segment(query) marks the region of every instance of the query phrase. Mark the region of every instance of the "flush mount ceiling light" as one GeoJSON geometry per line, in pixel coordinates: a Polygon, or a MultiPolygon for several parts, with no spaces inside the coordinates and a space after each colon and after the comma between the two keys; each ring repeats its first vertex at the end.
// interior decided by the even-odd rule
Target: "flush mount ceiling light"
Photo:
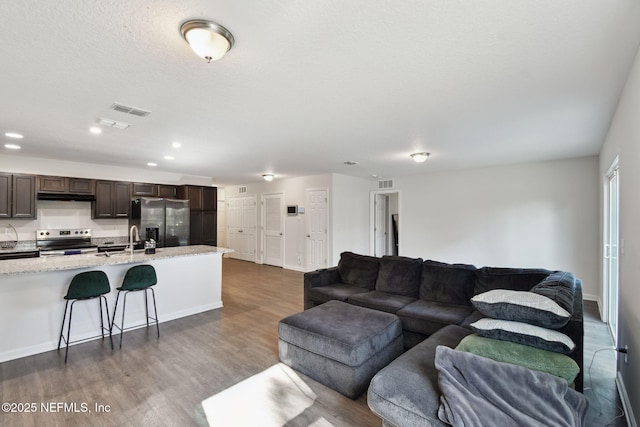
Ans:
{"type": "Polygon", "coordinates": [[[180,30],[182,36],[196,54],[209,62],[222,58],[232,47],[234,43],[234,37],[226,28],[214,22],[203,20],[190,20],[185,22],[181,25],[180,30]]]}
{"type": "Polygon", "coordinates": [[[263,174],[262,176],[265,181],[269,182],[273,181],[274,177],[274,175],[272,174],[263,174]]]}
{"type": "Polygon", "coordinates": [[[430,155],[430,153],[424,152],[420,152],[418,153],[414,153],[409,156],[417,163],[421,163],[426,161],[430,155]]]}

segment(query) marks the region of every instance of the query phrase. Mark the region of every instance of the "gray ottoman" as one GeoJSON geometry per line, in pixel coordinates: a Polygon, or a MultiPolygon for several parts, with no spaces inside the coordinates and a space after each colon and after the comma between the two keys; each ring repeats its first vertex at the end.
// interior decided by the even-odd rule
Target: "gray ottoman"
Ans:
{"type": "Polygon", "coordinates": [[[396,315],[353,305],[339,301],[331,301],[282,319],[279,324],[279,358],[283,363],[354,400],[366,390],[372,377],[380,370],[403,352],[403,343],[401,323],[396,315]]]}

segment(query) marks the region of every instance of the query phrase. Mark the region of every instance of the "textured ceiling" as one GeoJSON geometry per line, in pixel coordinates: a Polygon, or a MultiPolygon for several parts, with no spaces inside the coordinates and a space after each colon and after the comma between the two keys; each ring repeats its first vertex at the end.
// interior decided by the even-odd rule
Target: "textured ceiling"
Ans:
{"type": "Polygon", "coordinates": [[[159,164],[155,170],[212,177],[217,184],[255,182],[265,171],[284,177],[333,172],[365,177],[392,177],[423,172],[594,155],[598,153],[640,41],[640,2],[633,0],[603,0],[382,1],[186,0],[78,2],[74,0],[40,1],[1,1],[0,6],[0,142],[9,142],[4,132],[23,132],[22,149],[15,155],[144,168],[149,160],[159,164]],[[227,27],[236,37],[236,45],[222,60],[208,64],[193,54],[178,32],[180,23],[189,18],[211,19],[227,27]],[[97,137],[87,131],[99,116],[132,124],[127,130],[107,128],[97,137]],[[152,111],[151,116],[143,118],[108,110],[114,101],[152,111]],[[408,155],[419,150],[433,153],[425,164],[413,164],[408,155]],[[182,142],[181,150],[171,148],[172,140],[182,142]],[[360,163],[354,166],[343,165],[348,159],[360,163]],[[174,155],[174,161],[163,160],[163,155],[174,155]]]}

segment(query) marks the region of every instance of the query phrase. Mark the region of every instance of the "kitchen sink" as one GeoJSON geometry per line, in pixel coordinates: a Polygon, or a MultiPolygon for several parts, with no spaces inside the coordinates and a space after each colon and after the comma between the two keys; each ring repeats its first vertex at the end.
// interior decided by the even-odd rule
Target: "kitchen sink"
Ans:
{"type": "Polygon", "coordinates": [[[40,256],[40,252],[36,250],[34,251],[30,251],[8,252],[0,252],[0,260],[8,260],[28,258],[34,258],[40,256]]]}

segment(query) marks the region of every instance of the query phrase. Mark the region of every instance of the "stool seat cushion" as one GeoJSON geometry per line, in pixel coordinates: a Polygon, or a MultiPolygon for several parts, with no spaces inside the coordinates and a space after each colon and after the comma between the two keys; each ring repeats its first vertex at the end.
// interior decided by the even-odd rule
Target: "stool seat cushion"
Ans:
{"type": "Polygon", "coordinates": [[[384,348],[402,333],[401,324],[397,316],[391,314],[352,305],[338,301],[330,301],[321,305],[281,320],[279,327],[279,336],[281,340],[297,346],[313,353],[323,356],[350,366],[358,366],[369,359],[372,355],[384,348]]]}
{"type": "Polygon", "coordinates": [[[90,271],[77,274],[73,277],[68,289],[67,293],[64,298],[66,300],[85,299],[94,298],[109,293],[111,289],[108,278],[103,271],[90,271]]]}
{"type": "Polygon", "coordinates": [[[117,288],[119,290],[141,290],[157,284],[157,278],[155,270],[153,266],[144,264],[146,265],[138,265],[130,268],[126,273],[121,287],[117,288]]]}

